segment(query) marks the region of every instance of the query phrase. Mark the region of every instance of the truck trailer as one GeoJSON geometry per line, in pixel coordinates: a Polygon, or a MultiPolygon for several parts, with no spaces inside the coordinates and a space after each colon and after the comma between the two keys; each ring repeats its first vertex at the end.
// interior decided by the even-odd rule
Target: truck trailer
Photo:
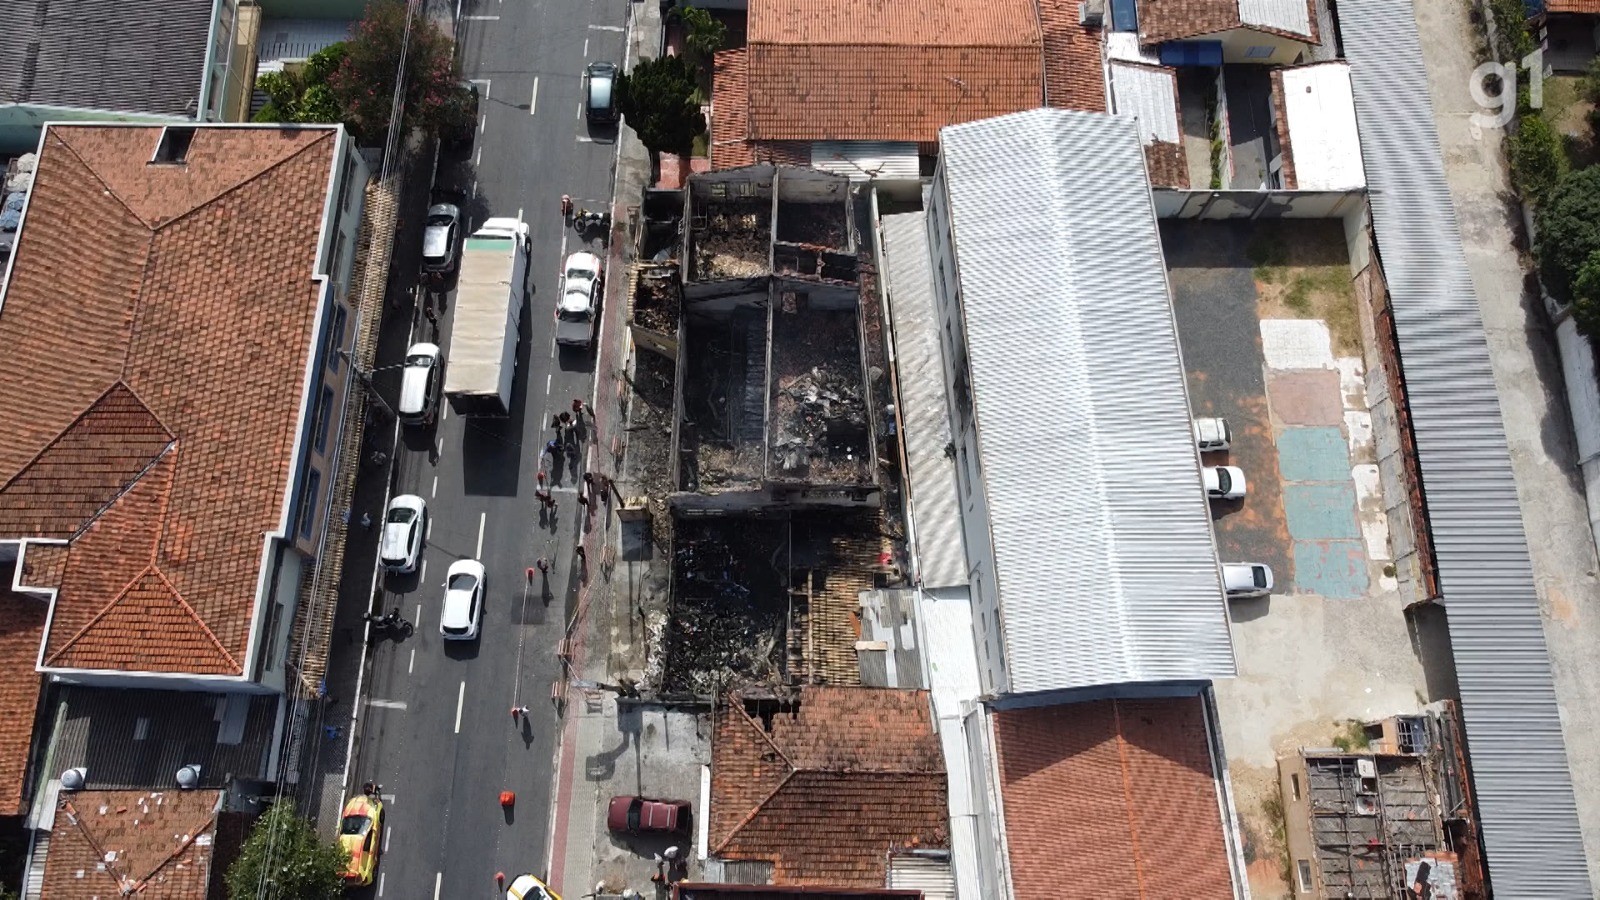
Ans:
{"type": "Polygon", "coordinates": [[[466,239],[460,268],[443,390],[453,409],[462,416],[503,417],[510,413],[522,312],[526,301],[529,260],[528,227],[518,219],[492,218],[466,239]]]}

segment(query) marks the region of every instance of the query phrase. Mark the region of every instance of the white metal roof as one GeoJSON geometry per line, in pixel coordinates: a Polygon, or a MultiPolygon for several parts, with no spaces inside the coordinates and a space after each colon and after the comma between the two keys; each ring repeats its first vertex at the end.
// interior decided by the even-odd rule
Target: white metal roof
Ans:
{"type": "Polygon", "coordinates": [[[1238,10],[1242,24],[1278,29],[1309,38],[1311,34],[1311,12],[1305,0],[1239,0],[1238,10]]]}
{"type": "Polygon", "coordinates": [[[966,586],[968,581],[954,463],[944,450],[951,440],[936,310],[933,301],[925,214],[919,212],[885,216],[881,220],[886,264],[884,283],[888,292],[900,406],[899,413],[910,476],[909,490],[915,573],[924,588],[966,586]]]}
{"type": "Polygon", "coordinates": [[[811,164],[813,168],[845,176],[857,181],[878,180],[917,181],[920,177],[920,166],[917,144],[913,142],[833,141],[818,141],[811,144],[811,164]]]}
{"type": "Polygon", "coordinates": [[[1348,63],[1335,61],[1281,69],[1286,119],[1297,190],[1347,190],[1365,187],[1366,182],[1356,121],[1348,63]]]}
{"type": "Polygon", "coordinates": [[[1178,144],[1180,139],[1177,105],[1177,85],[1175,69],[1116,61],[1109,63],[1111,95],[1115,114],[1137,118],[1141,139],[1144,144],[1155,142],[1178,144]]]}
{"type": "Polygon", "coordinates": [[[981,470],[986,494],[1011,692],[1024,693],[1132,682],[1211,679],[1235,674],[1235,665],[1207,503],[1203,496],[1182,364],[1140,138],[1131,118],[1042,109],[945,128],[941,140],[969,355],[981,470]]]}

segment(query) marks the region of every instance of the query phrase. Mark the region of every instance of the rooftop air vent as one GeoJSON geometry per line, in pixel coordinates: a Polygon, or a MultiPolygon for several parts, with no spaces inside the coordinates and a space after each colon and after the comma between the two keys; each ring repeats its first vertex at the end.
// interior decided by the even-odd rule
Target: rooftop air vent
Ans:
{"type": "Polygon", "coordinates": [[[192,790],[200,785],[201,767],[190,763],[178,769],[175,777],[179,788],[185,790],[192,790]]]}
{"type": "Polygon", "coordinates": [[[69,791],[78,791],[83,790],[86,784],[86,769],[82,767],[78,767],[67,770],[63,773],[60,780],[62,790],[69,791]]]}

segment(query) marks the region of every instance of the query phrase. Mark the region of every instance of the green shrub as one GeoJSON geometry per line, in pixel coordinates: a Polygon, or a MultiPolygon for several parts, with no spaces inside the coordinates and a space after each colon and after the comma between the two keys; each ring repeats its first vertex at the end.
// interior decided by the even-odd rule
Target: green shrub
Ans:
{"type": "Polygon", "coordinates": [[[1568,160],[1561,137],[1546,120],[1536,114],[1521,116],[1510,137],[1510,164],[1515,185],[1523,198],[1536,205],[1542,205],[1568,168],[1568,160]]]}
{"type": "Polygon", "coordinates": [[[1600,251],[1591,254],[1579,269],[1573,281],[1572,313],[1580,332],[1592,338],[1600,338],[1600,251]]]}
{"type": "Polygon", "coordinates": [[[1527,10],[1522,0],[1488,0],[1488,6],[1494,21],[1495,29],[1494,51],[1495,60],[1510,65],[1517,64],[1535,49],[1533,37],[1527,25],[1527,10]]]}
{"type": "Polygon", "coordinates": [[[1573,287],[1579,271],[1600,248],[1600,167],[1591,167],[1563,175],[1538,211],[1535,252],[1545,288],[1556,299],[1569,303],[1573,297],[1573,287]]]}

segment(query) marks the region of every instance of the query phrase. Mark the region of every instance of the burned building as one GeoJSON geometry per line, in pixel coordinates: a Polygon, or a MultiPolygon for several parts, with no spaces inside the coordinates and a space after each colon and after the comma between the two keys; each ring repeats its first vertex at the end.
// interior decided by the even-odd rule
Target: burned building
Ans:
{"type": "Polygon", "coordinates": [[[863,338],[865,305],[877,302],[866,260],[872,256],[856,223],[856,205],[866,201],[845,177],[812,170],[760,165],[691,177],[687,192],[683,259],[676,447],[679,464],[678,492],[671,500],[676,510],[735,511],[777,507],[876,506],[879,501],[873,403],[863,338]]]}

